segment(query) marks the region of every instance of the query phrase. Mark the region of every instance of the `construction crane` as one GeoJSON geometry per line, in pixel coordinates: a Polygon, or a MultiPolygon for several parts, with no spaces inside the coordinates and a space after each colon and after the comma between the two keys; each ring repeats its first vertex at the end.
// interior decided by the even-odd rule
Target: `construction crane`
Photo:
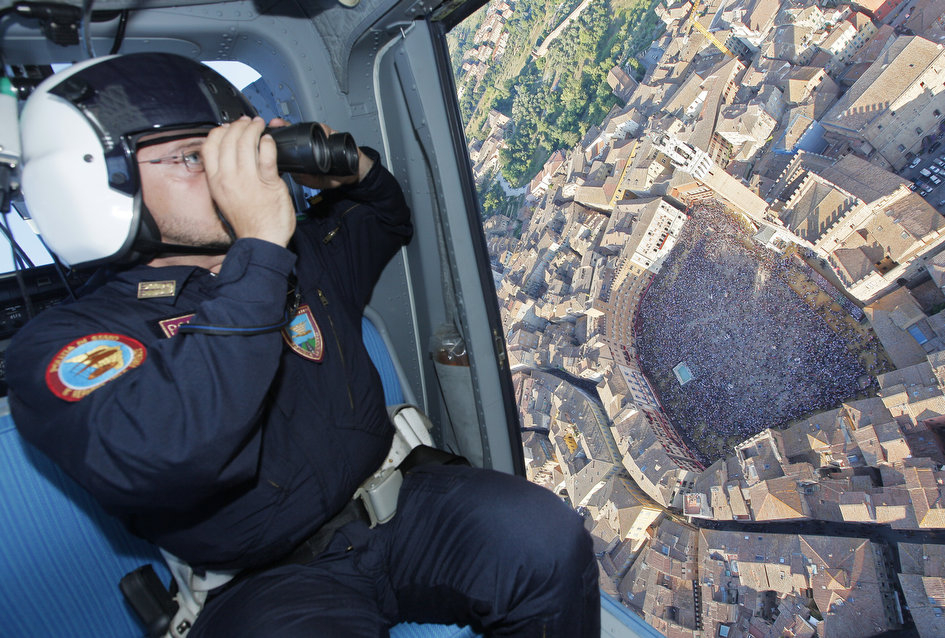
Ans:
{"type": "Polygon", "coordinates": [[[691,33],[693,27],[705,36],[707,40],[723,53],[731,57],[736,57],[724,44],[704,27],[697,19],[697,12],[702,0],[695,0],[689,16],[689,22],[690,24],[689,33],[691,33]]]}

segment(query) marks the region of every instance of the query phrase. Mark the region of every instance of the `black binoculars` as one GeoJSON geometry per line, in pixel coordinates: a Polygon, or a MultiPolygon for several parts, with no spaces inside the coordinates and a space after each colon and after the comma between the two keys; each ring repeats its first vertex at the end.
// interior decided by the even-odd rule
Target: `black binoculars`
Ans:
{"type": "Polygon", "coordinates": [[[359,165],[358,148],[352,136],[344,132],[327,135],[318,122],[304,122],[283,127],[267,128],[265,132],[272,136],[276,144],[278,169],[283,172],[317,175],[347,176],[357,174],[359,165]]]}

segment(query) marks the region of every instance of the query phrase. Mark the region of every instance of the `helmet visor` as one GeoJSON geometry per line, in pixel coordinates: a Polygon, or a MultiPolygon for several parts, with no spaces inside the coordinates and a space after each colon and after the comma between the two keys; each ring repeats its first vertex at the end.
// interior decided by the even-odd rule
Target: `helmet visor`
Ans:
{"type": "Polygon", "coordinates": [[[213,69],[183,56],[161,53],[138,53],[110,58],[77,71],[52,88],[49,92],[70,102],[84,115],[98,135],[105,153],[110,187],[130,195],[136,192],[139,186],[135,167],[134,152],[139,139],[160,132],[206,130],[245,115],[253,116],[257,113],[248,100],[227,80],[213,69]]]}

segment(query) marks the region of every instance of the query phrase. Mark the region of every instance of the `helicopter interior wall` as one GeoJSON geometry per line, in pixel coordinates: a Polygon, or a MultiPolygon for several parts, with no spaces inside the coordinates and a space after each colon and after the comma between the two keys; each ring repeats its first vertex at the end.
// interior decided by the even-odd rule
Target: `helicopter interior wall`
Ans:
{"type": "MultiPolygon", "coordinates": [[[[415,236],[405,251],[406,289],[401,289],[397,280],[400,274],[392,263],[384,272],[372,299],[372,305],[399,308],[400,317],[389,322],[390,329],[396,334],[395,344],[409,343],[416,349],[410,353],[398,352],[412,377],[418,381],[424,397],[424,407],[437,423],[447,425],[448,413],[439,394],[432,359],[427,355],[430,343],[422,343],[418,337],[411,339],[411,335],[431,335],[446,318],[441,250],[435,226],[440,210],[432,168],[425,160],[411,122],[410,105],[396,77],[393,60],[402,55],[403,42],[398,40],[384,50],[376,69],[377,87],[385,150],[389,155],[391,169],[401,182],[412,208],[415,225],[415,236]]],[[[456,443],[447,426],[437,439],[455,449],[456,443]]]]}
{"type": "MultiPolygon", "coordinates": [[[[515,455],[521,451],[510,443],[507,414],[501,387],[503,371],[497,362],[496,345],[489,318],[483,313],[487,304],[495,305],[495,290],[483,285],[474,243],[482,241],[480,228],[470,232],[470,203],[465,196],[467,189],[462,182],[462,172],[470,172],[465,148],[456,148],[448,112],[449,102],[443,97],[452,87],[443,85],[436,63],[433,26],[428,22],[416,21],[403,35],[394,48],[381,59],[378,70],[388,80],[380,92],[383,117],[390,120],[396,108],[397,126],[385,121],[384,131],[403,138],[397,146],[410,154],[421,154],[406,161],[407,185],[416,206],[432,209],[434,223],[423,228],[408,251],[411,259],[427,260],[415,271],[423,278],[413,285],[418,295],[429,296],[446,287],[442,297],[450,306],[445,309],[465,338],[470,364],[470,390],[464,398],[458,390],[450,398],[452,422],[458,427],[457,437],[460,448],[475,460],[482,459],[486,466],[511,472],[516,470],[515,455]],[[455,407],[463,398],[473,400],[461,415],[455,407]],[[429,263],[438,243],[442,244],[439,263],[429,263]]],[[[419,300],[419,307],[434,307],[432,303],[419,300]]],[[[415,217],[420,217],[423,208],[415,210],[415,217]]]]}

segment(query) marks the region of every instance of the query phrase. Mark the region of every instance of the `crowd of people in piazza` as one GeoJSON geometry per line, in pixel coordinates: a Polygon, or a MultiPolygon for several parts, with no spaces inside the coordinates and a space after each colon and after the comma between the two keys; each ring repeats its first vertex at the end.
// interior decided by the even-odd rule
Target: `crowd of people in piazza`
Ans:
{"type": "MultiPolygon", "coordinates": [[[[838,304],[845,313],[851,316],[858,321],[862,320],[865,316],[863,310],[857,306],[835,288],[821,275],[812,268],[796,253],[793,256],[794,262],[800,269],[807,276],[834,301],[838,304]]],[[[802,253],[809,259],[816,259],[816,256],[812,250],[805,248],[802,253]]]]}
{"type": "Polygon", "coordinates": [[[870,380],[843,334],[832,331],[822,316],[791,289],[787,279],[798,265],[751,242],[751,236],[736,218],[714,206],[695,207],[672,253],[642,299],[635,323],[635,340],[642,369],[657,387],[664,409],[697,447],[705,452],[718,446],[705,444],[708,438],[746,438],[765,428],[777,426],[811,412],[831,408],[862,390],[870,380]],[[684,362],[695,377],[683,386],[672,369],[684,362]]]}
{"type": "MultiPolygon", "coordinates": [[[[858,320],[864,316],[864,312],[844,297],[844,303],[840,304],[835,295],[830,295],[831,300],[839,303],[819,304],[822,295],[817,289],[806,289],[801,295],[807,305],[819,305],[819,310],[835,331],[855,352],[869,353],[869,357],[861,358],[861,363],[871,377],[890,371],[893,367],[885,354],[881,343],[872,331],[858,330],[853,327],[858,320]]],[[[820,276],[795,254],[792,262],[784,267],[799,266],[803,275],[812,274],[820,276]]],[[[873,378],[870,383],[876,383],[873,378]]]]}

